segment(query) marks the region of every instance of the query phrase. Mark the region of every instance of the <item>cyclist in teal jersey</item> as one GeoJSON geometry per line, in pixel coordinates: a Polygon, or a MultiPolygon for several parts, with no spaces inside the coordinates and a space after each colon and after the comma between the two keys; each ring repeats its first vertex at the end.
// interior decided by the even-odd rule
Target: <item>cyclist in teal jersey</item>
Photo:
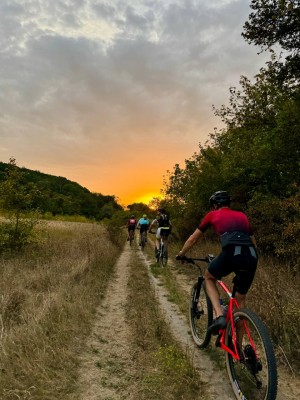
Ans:
{"type": "Polygon", "coordinates": [[[144,214],[142,218],[140,218],[137,224],[136,229],[138,229],[140,230],[140,234],[139,245],[141,245],[142,233],[145,232],[146,242],[147,240],[147,230],[149,229],[150,223],[149,219],[148,219],[146,214],[144,214]]]}

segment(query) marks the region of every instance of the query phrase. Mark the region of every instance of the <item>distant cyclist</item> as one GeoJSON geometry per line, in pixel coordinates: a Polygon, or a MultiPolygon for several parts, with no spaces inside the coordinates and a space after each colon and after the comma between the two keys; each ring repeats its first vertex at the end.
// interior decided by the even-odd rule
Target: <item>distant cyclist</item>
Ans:
{"type": "Polygon", "coordinates": [[[169,215],[165,209],[163,208],[159,208],[157,217],[151,223],[149,228],[149,232],[151,232],[151,228],[155,225],[159,225],[156,234],[156,241],[155,254],[155,258],[159,251],[160,243],[160,239],[162,238],[164,243],[167,243],[169,234],[170,234],[171,230],[171,223],[169,215]]]}
{"type": "Polygon", "coordinates": [[[148,219],[146,214],[144,214],[142,218],[140,218],[137,224],[136,228],[140,230],[140,234],[139,245],[141,246],[142,237],[142,233],[145,232],[145,237],[147,242],[147,232],[149,228],[150,224],[150,223],[149,219],[148,219]]]}
{"type": "Polygon", "coordinates": [[[234,281],[236,289],[236,293],[235,298],[241,307],[245,307],[245,303],[246,295],[251,285],[255,275],[258,259],[256,249],[256,242],[254,237],[252,228],[247,217],[244,213],[230,209],[231,198],[228,192],[224,191],[217,191],[210,197],[209,202],[213,210],[206,215],[192,235],[188,238],[178,255],[177,259],[183,256],[193,247],[208,228],[212,227],[219,236],[222,248],[220,253],[217,257],[213,259],[205,273],[205,281],[207,293],[212,303],[215,312],[216,318],[213,323],[208,329],[212,334],[217,334],[219,330],[225,328],[226,324],[226,319],[224,315],[220,304],[219,293],[216,285],[216,281],[233,272],[235,273],[234,281]]]}
{"type": "Polygon", "coordinates": [[[136,228],[137,222],[134,215],[131,215],[129,220],[127,222],[128,236],[127,241],[131,240],[130,239],[130,235],[132,231],[133,232],[132,235],[133,235],[132,238],[134,238],[134,233],[136,228]]]}

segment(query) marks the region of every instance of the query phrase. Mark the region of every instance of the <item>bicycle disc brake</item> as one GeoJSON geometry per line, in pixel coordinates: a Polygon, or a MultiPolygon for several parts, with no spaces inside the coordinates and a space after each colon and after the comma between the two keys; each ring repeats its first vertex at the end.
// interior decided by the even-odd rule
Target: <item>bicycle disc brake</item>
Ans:
{"type": "Polygon", "coordinates": [[[262,387],[262,383],[258,375],[258,374],[262,369],[262,365],[261,360],[257,359],[255,351],[251,345],[247,344],[244,349],[245,360],[245,364],[250,373],[253,375],[256,381],[256,385],[259,390],[262,387]]]}

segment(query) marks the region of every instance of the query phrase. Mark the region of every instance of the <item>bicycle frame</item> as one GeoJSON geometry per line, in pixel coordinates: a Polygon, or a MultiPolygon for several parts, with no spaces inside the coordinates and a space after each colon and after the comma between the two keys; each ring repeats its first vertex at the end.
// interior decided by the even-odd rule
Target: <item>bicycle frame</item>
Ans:
{"type": "Polygon", "coordinates": [[[164,248],[162,247],[167,247],[166,244],[167,241],[164,241],[163,235],[162,237],[161,235],[160,242],[160,249],[164,248]]]}
{"type": "Polygon", "coordinates": [[[188,258],[184,256],[177,256],[176,259],[196,265],[199,270],[198,281],[192,285],[189,307],[189,316],[192,335],[195,342],[200,349],[205,349],[209,344],[213,334],[217,334],[215,345],[225,351],[225,356],[227,371],[236,399],[252,400],[254,398],[260,400],[276,400],[278,382],[277,375],[276,359],[271,339],[268,333],[267,328],[257,315],[249,309],[240,306],[235,296],[237,287],[235,282],[231,293],[226,284],[221,280],[216,280],[218,291],[222,291],[220,298],[229,298],[225,327],[216,332],[209,328],[213,322],[213,305],[207,293],[207,288],[204,284],[204,268],[194,261],[203,261],[209,264],[215,256],[210,255],[205,258],[188,258]]]}
{"type": "MultiPolygon", "coordinates": [[[[239,361],[241,359],[238,351],[236,330],[234,324],[234,310],[241,309],[237,301],[224,282],[218,279],[217,281],[218,286],[225,292],[229,299],[228,309],[226,317],[226,328],[221,329],[216,341],[216,346],[231,354],[232,357],[239,361]],[[234,351],[228,347],[225,343],[225,337],[227,326],[230,322],[230,326],[231,324],[232,339],[234,351]]],[[[243,321],[243,327],[255,353],[256,359],[258,359],[256,348],[253,341],[249,330],[245,321],[243,321]]],[[[193,262],[198,268],[201,274],[199,278],[203,283],[204,280],[203,274],[201,266],[194,262],[197,260],[202,261],[209,262],[209,257],[204,259],[194,259],[193,262]]]]}
{"type": "Polygon", "coordinates": [[[223,282],[219,280],[217,282],[218,284],[223,290],[227,295],[229,297],[229,301],[228,310],[226,317],[226,324],[230,323],[231,325],[232,332],[233,334],[232,339],[234,347],[234,353],[225,343],[225,336],[226,328],[221,330],[216,342],[217,347],[219,347],[228,352],[232,355],[235,359],[240,360],[239,353],[238,355],[237,343],[236,330],[235,332],[234,326],[233,311],[234,307],[238,309],[240,308],[236,300],[232,295],[232,294],[227,287],[224,282],[223,282]]]}

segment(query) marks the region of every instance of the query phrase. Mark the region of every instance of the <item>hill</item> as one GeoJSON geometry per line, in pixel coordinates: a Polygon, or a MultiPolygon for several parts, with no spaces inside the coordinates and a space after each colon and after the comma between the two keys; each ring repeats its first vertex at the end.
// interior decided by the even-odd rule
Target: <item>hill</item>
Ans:
{"type": "MultiPolygon", "coordinates": [[[[30,184],[34,184],[40,194],[35,200],[34,207],[38,207],[43,213],[49,212],[53,215],[79,215],[98,220],[111,217],[115,211],[122,209],[113,195],[103,195],[99,193],[92,193],[87,188],[83,187],[77,183],[69,180],[65,177],[49,175],[38,171],[17,167],[21,171],[24,173],[23,181],[24,185],[30,184]]],[[[5,172],[9,165],[8,163],[0,162],[0,184],[5,178],[5,172]]]]}

